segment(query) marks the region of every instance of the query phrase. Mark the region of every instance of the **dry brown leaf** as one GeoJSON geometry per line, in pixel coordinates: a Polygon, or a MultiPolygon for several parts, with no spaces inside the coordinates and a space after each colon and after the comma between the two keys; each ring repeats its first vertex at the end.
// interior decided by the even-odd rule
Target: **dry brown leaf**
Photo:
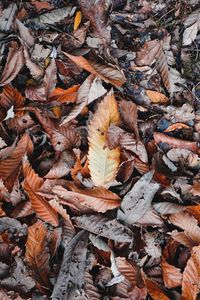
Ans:
{"type": "Polygon", "coordinates": [[[187,149],[192,151],[196,153],[197,151],[198,153],[198,147],[196,142],[193,142],[179,139],[172,137],[169,136],[159,132],[154,132],[154,140],[156,144],[160,143],[165,143],[170,145],[170,147],[175,148],[187,149]]]}
{"type": "Polygon", "coordinates": [[[63,52],[67,57],[80,67],[93,74],[100,77],[100,78],[106,82],[113,84],[113,85],[118,87],[122,86],[125,82],[125,78],[123,72],[120,70],[109,66],[103,65],[101,65],[98,63],[87,60],[83,57],[81,56],[77,56],[71,55],[65,52],[63,52]]]}
{"type": "Polygon", "coordinates": [[[147,65],[147,66],[151,65],[154,60],[156,57],[159,51],[161,50],[162,46],[162,42],[159,40],[152,40],[145,42],[145,43],[142,49],[138,52],[137,53],[136,58],[136,62],[138,66],[142,66],[147,65]]]}
{"type": "Polygon", "coordinates": [[[23,185],[23,187],[25,191],[28,195],[33,209],[38,216],[40,218],[46,222],[51,224],[54,226],[58,226],[58,217],[57,213],[44,198],[37,193],[39,189],[43,183],[43,179],[38,176],[31,167],[27,160],[25,161],[23,165],[23,170],[25,179],[23,185]]]}
{"type": "MultiPolygon", "coordinates": [[[[26,250],[25,257],[28,264],[32,269],[34,273],[34,276],[37,281],[41,280],[43,285],[47,287],[49,286],[49,274],[50,270],[49,265],[50,256],[47,250],[48,232],[43,222],[41,221],[37,221],[37,222],[28,228],[28,236],[26,244],[26,250]]],[[[41,284],[41,282],[38,283],[41,284]]]]}
{"type": "Polygon", "coordinates": [[[89,167],[91,178],[93,182],[96,186],[100,186],[107,187],[112,184],[115,179],[119,165],[120,161],[120,151],[119,147],[112,150],[106,147],[106,133],[110,125],[113,124],[118,125],[120,121],[120,118],[116,101],[113,92],[110,92],[98,106],[93,118],[88,127],[89,135],[88,133],[89,147],[88,157],[89,163],[89,167]]]}
{"type": "Polygon", "coordinates": [[[107,237],[105,238],[111,239],[120,243],[130,243],[132,240],[131,232],[122,224],[120,223],[115,219],[112,220],[106,217],[102,214],[96,214],[90,215],[92,214],[88,215],[83,215],[78,217],[74,217],[73,219],[77,227],[87,230],[92,233],[99,235],[102,237],[107,237]]]}
{"type": "Polygon", "coordinates": [[[44,177],[45,178],[53,179],[57,179],[68,175],[70,172],[70,171],[74,164],[74,156],[68,151],[63,151],[60,156],[58,161],[55,162],[52,167],[49,171],[44,177]]]}
{"type": "Polygon", "coordinates": [[[157,104],[159,103],[164,104],[168,102],[169,100],[170,99],[163,94],[155,91],[150,90],[146,90],[146,93],[149,98],[150,98],[152,104],[153,103],[157,104]]]}
{"type": "Polygon", "coordinates": [[[148,293],[154,300],[171,300],[164,292],[162,288],[154,281],[147,278],[145,279],[144,279],[146,287],[147,287],[148,293]]]}
{"type": "Polygon", "coordinates": [[[24,134],[19,141],[17,145],[10,154],[8,158],[5,159],[0,161],[0,177],[2,178],[5,185],[8,189],[10,191],[11,191],[18,176],[22,160],[22,158],[27,151],[30,155],[32,153],[33,149],[33,145],[31,140],[28,134],[24,134]]]}
{"type": "Polygon", "coordinates": [[[11,42],[9,49],[9,52],[7,58],[6,64],[3,71],[0,81],[0,86],[3,86],[9,84],[17,75],[23,66],[24,64],[24,59],[23,50],[22,46],[19,47],[17,43],[18,42],[11,42]]]}
{"type": "Polygon", "coordinates": [[[106,11],[105,7],[106,5],[106,1],[104,0],[91,0],[89,6],[87,0],[78,0],[79,4],[80,4],[83,15],[88,18],[91,24],[93,31],[94,35],[104,39],[108,44],[110,40],[110,34],[111,28],[107,26],[106,17],[106,11]]]}
{"type": "Polygon", "coordinates": [[[86,79],[79,88],[76,95],[77,103],[68,116],[64,118],[61,124],[62,125],[77,117],[86,106],[91,103],[95,100],[102,96],[107,92],[105,88],[103,86],[100,79],[97,77],[94,76],[96,75],[90,74],[86,79]]]}
{"type": "Polygon", "coordinates": [[[182,276],[181,269],[177,268],[174,266],[170,264],[165,260],[163,258],[162,263],[162,271],[164,283],[167,288],[174,288],[180,286],[181,286],[182,282],[182,276]]]}
{"type": "Polygon", "coordinates": [[[27,49],[25,48],[27,47],[23,47],[24,56],[25,60],[25,63],[31,74],[33,78],[37,80],[41,79],[44,73],[44,69],[42,68],[31,60],[27,49]]]}
{"type": "Polygon", "coordinates": [[[66,211],[60,203],[59,205],[59,201],[58,198],[55,197],[55,198],[49,201],[49,203],[56,212],[60,214],[63,218],[64,220],[69,221],[70,221],[70,218],[66,211]]]}
{"type": "Polygon", "coordinates": [[[193,247],[192,251],[191,256],[188,261],[183,273],[182,286],[182,300],[195,300],[198,293],[199,293],[200,289],[200,246],[195,246],[197,247],[193,247]]]}
{"type": "Polygon", "coordinates": [[[120,111],[122,118],[123,122],[129,127],[129,129],[133,131],[136,136],[137,139],[139,139],[139,134],[137,124],[137,107],[135,103],[128,101],[123,100],[119,102],[120,111]]]}
{"type": "Polygon", "coordinates": [[[47,98],[47,100],[49,96],[54,89],[56,85],[57,81],[57,69],[56,65],[55,60],[56,59],[52,58],[46,70],[45,71],[44,81],[43,81],[45,92],[47,98]]]}
{"type": "Polygon", "coordinates": [[[19,31],[21,37],[24,42],[30,47],[32,47],[33,46],[35,41],[29,30],[20,20],[16,19],[15,22],[19,31]]]}
{"type": "Polygon", "coordinates": [[[101,212],[103,213],[107,211],[107,210],[111,210],[115,208],[119,207],[120,203],[119,199],[106,199],[102,197],[96,197],[92,195],[93,196],[90,196],[88,191],[87,194],[85,194],[81,193],[81,189],[80,188],[80,192],[77,192],[69,191],[60,186],[56,186],[51,190],[60,198],[64,200],[60,200],[61,203],[70,206],[70,202],[72,202],[72,205],[77,207],[80,205],[87,208],[92,211],[101,212]]]}
{"type": "Polygon", "coordinates": [[[136,265],[134,265],[127,261],[126,258],[122,257],[116,257],[116,264],[118,269],[122,275],[124,275],[130,282],[134,287],[138,282],[140,275],[139,267],[136,265]]]}
{"type": "Polygon", "coordinates": [[[17,109],[22,107],[24,103],[25,99],[25,98],[19,91],[11,86],[12,85],[7,84],[9,85],[5,85],[1,94],[0,99],[0,106],[6,109],[6,110],[10,108],[10,107],[14,105],[15,108],[17,109]]]}
{"type": "Polygon", "coordinates": [[[195,245],[199,245],[200,243],[200,227],[198,227],[198,223],[196,219],[192,216],[191,216],[187,213],[183,212],[179,212],[181,213],[172,214],[169,219],[172,224],[184,230],[184,234],[190,239],[194,246],[195,245]]]}

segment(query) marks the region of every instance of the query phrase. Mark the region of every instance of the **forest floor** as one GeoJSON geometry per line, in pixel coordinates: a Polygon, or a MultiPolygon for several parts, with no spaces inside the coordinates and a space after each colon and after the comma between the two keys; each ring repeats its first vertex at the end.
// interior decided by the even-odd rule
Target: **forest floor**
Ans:
{"type": "Polygon", "coordinates": [[[0,4],[0,203],[0,300],[88,300],[170,300],[191,300],[200,299],[200,171],[200,51],[199,47],[200,11],[198,0],[165,1],[161,0],[71,0],[18,1],[2,0],[0,4]]]}

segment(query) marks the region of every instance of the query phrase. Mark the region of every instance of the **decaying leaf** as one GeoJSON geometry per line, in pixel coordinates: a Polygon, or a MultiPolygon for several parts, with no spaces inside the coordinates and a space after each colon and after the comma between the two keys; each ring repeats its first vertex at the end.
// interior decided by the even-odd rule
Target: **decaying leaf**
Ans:
{"type": "Polygon", "coordinates": [[[151,181],[153,177],[153,173],[152,171],[142,176],[140,180],[137,181],[137,182],[131,190],[131,191],[126,194],[122,201],[120,209],[118,210],[118,214],[117,216],[118,220],[122,221],[130,225],[133,224],[141,218],[150,208],[152,200],[155,194],[158,190],[159,188],[159,184],[151,182],[151,181]]]}
{"type": "Polygon", "coordinates": [[[65,297],[70,295],[76,288],[81,289],[84,283],[84,274],[86,265],[87,243],[88,235],[85,231],[81,231],[66,245],[63,257],[63,260],[59,274],[51,296],[52,300],[56,300],[58,299],[63,300],[67,298],[65,297]]]}
{"type": "Polygon", "coordinates": [[[118,86],[118,87],[122,86],[125,82],[125,78],[123,72],[118,69],[108,66],[98,64],[98,63],[86,60],[84,57],[80,56],[74,56],[64,52],[65,55],[76,64],[80,67],[93,74],[100,77],[100,78],[106,82],[113,84],[114,86],[118,86]]]}
{"type": "Polygon", "coordinates": [[[116,175],[119,165],[120,155],[120,151],[119,146],[111,151],[106,145],[106,133],[110,125],[114,124],[118,125],[120,121],[120,118],[118,110],[117,105],[113,92],[110,92],[99,105],[97,110],[89,126],[89,134],[88,138],[89,142],[89,149],[88,156],[90,173],[92,180],[96,186],[109,186],[115,179],[116,175]]]}
{"type": "Polygon", "coordinates": [[[90,232],[122,243],[127,243],[132,241],[132,238],[129,232],[126,227],[119,223],[116,219],[112,220],[99,214],[95,214],[97,215],[85,215],[78,217],[74,217],[73,220],[74,220],[77,227],[88,230],[90,232]]]}

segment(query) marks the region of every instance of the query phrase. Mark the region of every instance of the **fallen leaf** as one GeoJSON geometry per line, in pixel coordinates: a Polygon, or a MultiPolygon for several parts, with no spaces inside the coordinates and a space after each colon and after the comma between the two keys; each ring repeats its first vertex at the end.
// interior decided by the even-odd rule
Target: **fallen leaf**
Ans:
{"type": "Polygon", "coordinates": [[[5,185],[8,189],[10,191],[11,191],[18,176],[21,165],[22,159],[26,152],[30,154],[32,153],[33,149],[33,145],[31,140],[28,134],[24,134],[19,141],[16,147],[12,151],[7,158],[4,159],[0,161],[0,177],[2,178],[5,185]]]}
{"type": "Polygon", "coordinates": [[[155,183],[151,183],[151,181],[153,177],[153,173],[152,171],[142,176],[140,180],[138,180],[132,189],[125,196],[122,201],[120,209],[118,209],[117,219],[126,223],[130,225],[135,223],[136,222],[142,217],[144,216],[145,212],[147,212],[151,205],[152,200],[155,194],[158,190],[159,188],[159,184],[155,183]]]}
{"type": "Polygon", "coordinates": [[[162,266],[163,278],[165,286],[170,289],[171,288],[173,288],[178,287],[182,285],[182,274],[180,269],[170,264],[165,260],[162,260],[162,266]]]}
{"type": "Polygon", "coordinates": [[[100,78],[106,82],[110,83],[117,87],[118,87],[122,86],[125,82],[125,78],[123,72],[120,70],[109,66],[103,65],[101,65],[98,63],[87,60],[83,57],[81,56],[77,56],[71,55],[65,52],[63,52],[64,54],[65,55],[77,65],[80,67],[93,74],[100,77],[100,78]]]}
{"type": "Polygon", "coordinates": [[[147,41],[139,52],[137,52],[136,57],[136,63],[138,66],[151,65],[154,60],[156,57],[158,53],[162,47],[162,45],[161,41],[157,40],[149,40],[151,41],[147,41]]]}
{"type": "Polygon", "coordinates": [[[151,103],[155,103],[155,104],[159,103],[163,104],[168,102],[169,100],[170,99],[163,94],[155,91],[150,90],[146,90],[146,93],[149,98],[150,98],[151,102],[151,103]]]}
{"type": "Polygon", "coordinates": [[[34,276],[35,280],[46,287],[50,286],[49,285],[50,265],[49,267],[50,259],[50,255],[47,249],[48,237],[48,233],[47,229],[42,221],[37,221],[36,223],[29,227],[28,232],[28,236],[26,244],[26,250],[25,257],[28,264],[32,269],[34,273],[34,276]]]}
{"type": "Polygon", "coordinates": [[[9,52],[7,58],[6,64],[3,71],[0,81],[0,86],[4,86],[8,84],[15,78],[22,68],[24,64],[24,59],[23,50],[22,46],[18,46],[17,42],[11,42],[9,49],[9,52]]]}
{"type": "Polygon", "coordinates": [[[200,255],[200,246],[193,247],[191,255],[191,256],[188,261],[183,273],[182,286],[182,299],[185,300],[195,300],[198,293],[199,293],[200,287],[200,272],[199,274],[200,267],[200,263],[199,259],[200,255]]]}
{"type": "Polygon", "coordinates": [[[105,7],[106,5],[106,1],[104,0],[91,0],[90,5],[87,4],[89,3],[85,0],[78,0],[79,4],[80,4],[83,15],[89,19],[93,30],[94,35],[104,39],[108,44],[110,40],[110,34],[111,28],[107,26],[106,17],[106,11],[105,7]]]}
{"type": "Polygon", "coordinates": [[[79,25],[80,25],[82,16],[81,11],[77,11],[75,16],[74,23],[74,31],[78,29],[79,25]]]}
{"type": "Polygon", "coordinates": [[[19,31],[21,37],[24,42],[30,47],[32,47],[33,46],[35,41],[29,30],[20,20],[16,19],[15,22],[19,31]]]}
{"type": "MultiPolygon", "coordinates": [[[[200,228],[198,227],[198,223],[196,219],[192,216],[185,212],[181,212],[173,214],[169,217],[170,222],[174,225],[184,230],[184,234],[190,239],[194,246],[195,245],[199,245],[200,243],[200,228]]],[[[175,235],[172,235],[172,237],[175,237],[175,235]]]]}
{"type": "Polygon", "coordinates": [[[56,88],[50,93],[48,101],[56,101],[60,103],[72,103],[77,101],[77,90],[78,92],[79,85],[74,85],[66,90],[61,88],[56,88]]]}
{"type": "Polygon", "coordinates": [[[46,70],[45,71],[44,81],[43,81],[45,92],[47,98],[47,100],[49,96],[54,89],[56,85],[57,81],[57,69],[56,65],[55,60],[56,59],[52,58],[46,70]]]}
{"type": "Polygon", "coordinates": [[[91,103],[95,100],[102,96],[107,92],[105,88],[103,86],[100,79],[92,74],[90,74],[83,83],[78,89],[76,94],[76,98],[77,104],[72,110],[68,116],[64,118],[61,124],[62,125],[63,125],[68,122],[77,117],[86,106],[91,103]]]}
{"type": "Polygon", "coordinates": [[[194,24],[185,29],[185,30],[183,34],[183,46],[187,46],[191,44],[192,44],[192,43],[196,38],[198,30],[198,22],[195,22],[194,24]]]}
{"type": "Polygon", "coordinates": [[[132,241],[132,237],[126,227],[124,226],[115,219],[112,220],[108,218],[101,214],[97,214],[93,215],[85,215],[78,217],[74,217],[73,220],[74,221],[76,226],[83,229],[87,230],[90,232],[103,237],[114,240],[120,243],[129,243],[132,241]]]}
{"type": "Polygon", "coordinates": [[[33,209],[40,218],[46,222],[51,224],[54,226],[58,226],[58,217],[57,213],[50,205],[46,200],[37,193],[39,189],[43,183],[43,179],[38,176],[31,167],[29,163],[26,160],[23,166],[23,170],[25,178],[23,185],[24,189],[28,195],[33,209]]]}
{"type": "Polygon", "coordinates": [[[7,32],[11,29],[12,23],[14,19],[15,15],[17,11],[17,7],[16,3],[10,3],[10,5],[5,9],[1,12],[0,21],[0,30],[3,32],[7,32]]]}
{"type": "Polygon", "coordinates": [[[192,151],[194,152],[198,152],[198,147],[196,142],[193,142],[179,139],[172,137],[169,136],[162,133],[156,132],[154,132],[154,140],[156,144],[160,143],[165,143],[170,145],[170,147],[175,148],[187,149],[192,151]]]}
{"type": "Polygon", "coordinates": [[[89,125],[89,132],[88,136],[89,144],[89,150],[88,155],[90,175],[92,180],[96,186],[101,186],[106,187],[110,185],[115,179],[117,171],[119,166],[120,158],[120,151],[119,147],[112,150],[106,147],[106,138],[105,134],[111,124],[119,124],[120,118],[118,110],[117,105],[113,92],[110,92],[99,105],[97,110],[92,120],[89,125]]]}
{"type": "MultiPolygon", "coordinates": [[[[63,204],[68,205],[70,206],[70,202],[72,202],[72,206],[77,206],[77,209],[79,205],[84,206],[89,209],[93,211],[105,213],[103,212],[117,208],[120,204],[118,197],[114,197],[114,193],[113,195],[111,194],[110,198],[104,198],[103,195],[103,190],[102,192],[102,196],[96,197],[95,194],[95,190],[93,193],[91,189],[91,196],[88,189],[86,194],[84,194],[84,190],[80,189],[79,188],[76,192],[72,191],[69,191],[60,186],[55,186],[52,191],[59,197],[63,199],[63,200],[59,201],[63,204]]],[[[109,197],[109,192],[108,195],[109,197]]]]}
{"type": "Polygon", "coordinates": [[[88,235],[86,231],[80,231],[65,247],[62,264],[60,270],[57,280],[54,286],[53,292],[51,296],[52,300],[56,300],[58,299],[63,300],[67,297],[69,297],[71,292],[76,288],[81,289],[84,283],[84,274],[86,266],[87,245],[88,235]]]}

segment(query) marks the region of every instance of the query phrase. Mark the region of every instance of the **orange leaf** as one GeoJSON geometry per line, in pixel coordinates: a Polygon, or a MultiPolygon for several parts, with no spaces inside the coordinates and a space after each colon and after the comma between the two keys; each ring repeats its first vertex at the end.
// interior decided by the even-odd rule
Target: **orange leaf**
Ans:
{"type": "Polygon", "coordinates": [[[195,218],[200,224],[200,205],[195,205],[191,206],[187,206],[186,209],[187,212],[195,217],[195,218]]]}
{"type": "Polygon", "coordinates": [[[28,264],[33,270],[35,276],[34,276],[37,281],[42,281],[43,285],[46,285],[46,288],[49,284],[49,262],[50,256],[47,250],[47,241],[48,233],[46,228],[43,222],[41,221],[37,221],[37,222],[28,228],[28,236],[26,244],[26,250],[25,257],[28,264]]]}
{"type": "Polygon", "coordinates": [[[61,88],[55,88],[52,92],[49,97],[49,101],[56,101],[62,103],[72,103],[76,102],[77,98],[77,93],[79,86],[80,85],[74,85],[66,90],[61,88]]]}
{"type": "Polygon", "coordinates": [[[197,247],[193,247],[191,256],[189,260],[188,261],[183,273],[182,288],[182,300],[195,300],[197,295],[198,292],[199,294],[200,288],[200,246],[195,246],[197,247]]]}
{"type": "Polygon", "coordinates": [[[133,265],[126,260],[126,258],[122,257],[118,257],[114,260],[116,260],[116,264],[119,271],[123,275],[131,282],[134,287],[137,283],[139,278],[140,273],[139,272],[139,267],[138,269],[137,265],[133,265]]]}
{"type": "Polygon", "coordinates": [[[169,132],[185,128],[189,129],[189,126],[183,123],[177,123],[170,125],[166,130],[165,128],[164,132],[169,132]]]}
{"type": "Polygon", "coordinates": [[[154,300],[169,300],[171,299],[167,296],[165,294],[161,287],[155,282],[152,280],[145,278],[147,279],[144,279],[146,287],[147,287],[148,293],[153,299],[154,300]]]}
{"type": "Polygon", "coordinates": [[[78,29],[79,25],[80,25],[82,16],[81,11],[77,11],[75,16],[74,23],[74,31],[78,29]]]}
{"type": "Polygon", "coordinates": [[[23,185],[24,190],[25,190],[29,197],[33,209],[38,216],[40,218],[46,222],[51,224],[54,226],[58,226],[58,217],[57,213],[45,199],[41,196],[37,194],[38,189],[40,188],[43,183],[43,179],[38,176],[31,167],[29,163],[26,161],[23,166],[23,170],[25,177],[25,179],[23,185]]]}
{"type": "Polygon", "coordinates": [[[182,282],[182,274],[180,269],[168,263],[163,259],[162,264],[162,270],[164,283],[167,288],[174,288],[180,286],[181,286],[182,282]]]}
{"type": "Polygon", "coordinates": [[[15,108],[19,108],[23,106],[25,99],[17,90],[10,85],[5,85],[2,92],[0,99],[0,105],[6,109],[9,109],[13,104],[15,108]]]}
{"type": "Polygon", "coordinates": [[[163,94],[162,93],[150,90],[146,90],[146,93],[147,95],[150,99],[152,103],[162,103],[160,104],[167,103],[169,100],[170,99],[163,94]]]}
{"type": "Polygon", "coordinates": [[[18,143],[16,147],[11,153],[8,158],[4,159],[5,160],[0,161],[0,176],[3,180],[5,185],[8,189],[10,191],[11,191],[18,176],[21,164],[22,158],[26,152],[31,153],[32,153],[33,149],[33,145],[31,140],[28,134],[24,134],[18,143]]]}
{"type": "Polygon", "coordinates": [[[100,78],[106,82],[113,84],[115,86],[122,86],[125,82],[125,78],[123,72],[118,69],[116,69],[112,67],[104,65],[87,60],[83,57],[81,56],[77,56],[71,55],[67,53],[64,52],[62,52],[76,64],[80,67],[93,74],[100,77],[100,78]]]}

